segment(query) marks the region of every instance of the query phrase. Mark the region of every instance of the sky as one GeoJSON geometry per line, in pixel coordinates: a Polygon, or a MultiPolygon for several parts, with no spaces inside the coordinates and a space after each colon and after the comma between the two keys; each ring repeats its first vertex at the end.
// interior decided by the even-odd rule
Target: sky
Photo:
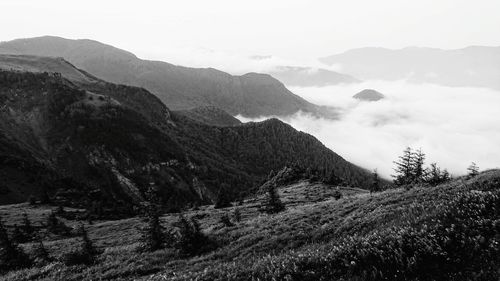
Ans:
{"type": "MultiPolygon", "coordinates": [[[[45,35],[54,35],[73,39],[90,38],[128,50],[145,59],[174,59],[178,62],[196,63],[187,56],[195,51],[225,53],[233,55],[272,55],[292,60],[308,60],[341,52],[353,48],[372,46],[395,48],[410,46],[420,46],[444,48],[460,48],[471,45],[500,46],[500,16],[500,1],[496,0],[351,0],[347,1],[329,0],[255,0],[249,1],[227,0],[184,0],[180,1],[150,0],[138,1],[118,0],[79,0],[75,1],[59,0],[1,0],[0,5],[0,41],[45,35]]],[[[195,55],[198,61],[205,57],[195,55]]],[[[214,63],[208,59],[205,64],[214,63]]]]}

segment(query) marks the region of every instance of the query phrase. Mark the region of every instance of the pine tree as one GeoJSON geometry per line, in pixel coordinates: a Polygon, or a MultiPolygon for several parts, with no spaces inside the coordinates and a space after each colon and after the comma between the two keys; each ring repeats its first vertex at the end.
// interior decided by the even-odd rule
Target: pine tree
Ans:
{"type": "Polygon", "coordinates": [[[240,222],[241,220],[241,214],[240,207],[239,209],[238,207],[234,209],[233,213],[234,219],[236,222],[240,222]]]}
{"type": "Polygon", "coordinates": [[[87,264],[85,265],[96,263],[96,256],[100,253],[93,244],[89,238],[87,232],[82,224],[81,224],[78,231],[82,240],[81,242],[80,249],[65,255],[64,260],[65,264],[68,265],[87,264]]]}
{"type": "Polygon", "coordinates": [[[26,236],[20,229],[16,223],[14,226],[14,229],[12,233],[12,240],[16,242],[17,243],[24,243],[28,240],[26,236]]]}
{"type": "Polygon", "coordinates": [[[413,165],[415,162],[414,158],[414,154],[411,148],[407,147],[404,151],[402,156],[400,156],[398,161],[394,161],[394,164],[396,164],[396,168],[394,170],[396,174],[392,176],[394,179],[394,184],[399,186],[409,184],[413,182],[414,176],[414,169],[413,165]]]}
{"type": "Polygon", "coordinates": [[[32,225],[31,226],[31,222],[29,219],[27,214],[25,213],[23,213],[23,224],[22,229],[23,231],[27,236],[31,238],[35,230],[34,229],[32,225]]]}
{"type": "Polygon", "coordinates": [[[79,229],[79,231],[82,241],[81,247],[82,253],[86,254],[93,257],[99,253],[95,246],[93,244],[91,240],[89,239],[88,234],[83,224],[80,224],[79,229]]]}
{"type": "Polygon", "coordinates": [[[377,170],[375,169],[372,174],[372,182],[370,186],[370,193],[376,192],[380,191],[380,181],[377,170]]]}
{"type": "Polygon", "coordinates": [[[214,208],[217,209],[230,207],[231,205],[231,201],[228,195],[229,189],[228,185],[224,184],[222,184],[219,190],[214,208]]]}
{"type": "Polygon", "coordinates": [[[31,262],[26,254],[18,247],[16,243],[9,238],[7,231],[5,227],[1,218],[0,219],[0,273],[15,269],[31,266],[31,262]]]}
{"type": "Polygon", "coordinates": [[[146,221],[147,225],[142,232],[142,250],[150,252],[155,251],[161,249],[165,247],[166,237],[163,226],[161,224],[159,216],[159,212],[157,208],[153,205],[148,208],[146,221]]]}
{"type": "Polygon", "coordinates": [[[205,234],[201,231],[201,227],[196,219],[192,218],[188,221],[184,215],[180,214],[178,220],[175,224],[178,228],[178,233],[176,242],[175,247],[182,253],[186,255],[194,255],[205,251],[209,249],[213,246],[212,243],[205,234]]]}
{"type": "Polygon", "coordinates": [[[468,172],[468,178],[472,178],[478,175],[479,173],[479,167],[475,164],[477,163],[472,162],[470,166],[467,168],[468,172]]]}
{"type": "Polygon", "coordinates": [[[34,262],[39,265],[43,265],[52,260],[40,237],[37,237],[37,244],[34,246],[33,253],[34,262]]]}
{"type": "Polygon", "coordinates": [[[225,213],[220,217],[220,221],[224,226],[229,227],[235,226],[234,225],[231,221],[227,213],[225,213]]]}
{"type": "Polygon", "coordinates": [[[420,148],[419,150],[413,153],[412,162],[412,167],[413,171],[412,176],[413,176],[412,181],[415,182],[419,183],[424,181],[425,175],[424,163],[425,161],[425,155],[420,148]]]}
{"type": "Polygon", "coordinates": [[[262,209],[267,213],[269,214],[281,212],[281,211],[285,210],[285,206],[280,199],[279,196],[278,192],[275,186],[276,185],[269,185],[268,190],[267,197],[264,205],[262,209]]]}

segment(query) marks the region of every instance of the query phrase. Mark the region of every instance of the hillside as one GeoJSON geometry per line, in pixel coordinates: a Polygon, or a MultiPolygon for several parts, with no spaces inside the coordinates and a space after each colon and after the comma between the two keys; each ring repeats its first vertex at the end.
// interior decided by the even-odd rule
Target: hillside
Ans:
{"type": "MultiPolygon", "coordinates": [[[[37,267],[12,272],[5,275],[4,280],[76,280],[101,278],[107,280],[342,280],[469,280],[497,280],[500,254],[498,225],[500,217],[500,170],[483,172],[475,178],[468,180],[461,178],[436,187],[399,188],[371,194],[357,189],[316,184],[305,181],[279,187],[279,192],[287,210],[275,215],[265,215],[258,211],[262,197],[251,197],[235,207],[218,209],[208,206],[186,211],[184,216],[197,219],[204,234],[216,241],[218,246],[210,252],[190,257],[180,255],[171,247],[150,253],[136,252],[141,242],[136,228],[144,226],[144,222],[138,218],[110,221],[99,221],[85,225],[91,238],[99,248],[105,250],[96,264],[85,266],[67,266],[55,260],[45,267],[37,267]],[[225,226],[219,218],[229,213],[233,226],[225,226]],[[241,221],[235,221],[232,215],[237,208],[241,214],[241,221]],[[331,196],[336,189],[344,196],[337,200],[331,196]]],[[[44,219],[51,209],[21,205],[0,206],[0,213],[9,228],[22,220],[21,213],[26,212],[36,226],[44,219]]],[[[40,231],[48,250],[57,260],[76,247],[77,238],[50,235],[42,227],[40,231]]],[[[168,214],[160,218],[167,231],[175,232],[178,215],[168,214]]],[[[21,246],[30,252],[34,244],[26,243],[21,246]]],[[[71,227],[80,222],[62,219],[71,227]]],[[[66,212],[79,212],[69,208],[66,212]]]]}
{"type": "Polygon", "coordinates": [[[307,67],[280,66],[268,73],[288,86],[311,87],[321,87],[340,84],[360,83],[361,81],[349,75],[325,69],[319,68],[318,69],[307,67]]]}
{"type": "Polygon", "coordinates": [[[363,48],[350,50],[343,53],[319,59],[329,65],[341,65],[343,72],[364,80],[398,80],[407,79],[412,82],[419,83],[431,83],[448,86],[469,87],[485,87],[500,90],[500,51],[500,47],[471,46],[463,49],[448,50],[411,47],[394,50],[382,48],[363,48]]]}
{"type": "Polygon", "coordinates": [[[218,126],[233,126],[242,124],[238,119],[232,116],[223,110],[213,106],[204,106],[202,107],[197,107],[192,109],[186,110],[178,111],[178,113],[204,124],[218,126]]]}
{"type": "Polygon", "coordinates": [[[254,117],[275,115],[282,116],[293,114],[300,110],[311,113],[332,117],[332,109],[317,106],[310,103],[289,91],[282,83],[268,75],[263,74],[251,73],[240,76],[233,76],[227,73],[214,69],[191,68],[173,65],[165,62],[141,60],[131,53],[91,40],[72,40],[56,37],[47,36],[29,39],[21,39],[0,43],[0,53],[43,56],[62,57],[77,67],[109,82],[134,86],[143,87],[157,96],[170,108],[174,110],[184,110],[201,106],[216,106],[234,116],[239,114],[249,117],[254,117]]]}
{"type": "MultiPolygon", "coordinates": [[[[5,173],[12,177],[4,188],[8,194],[2,203],[23,202],[31,195],[38,196],[45,192],[52,196],[60,195],[70,204],[85,207],[93,200],[109,206],[119,201],[129,209],[143,201],[153,191],[166,208],[175,209],[188,203],[208,203],[214,201],[217,193],[222,190],[234,199],[254,191],[271,170],[277,170],[292,162],[299,162],[319,168],[331,170],[354,186],[367,186],[370,176],[368,172],[348,162],[322,145],[318,140],[277,120],[273,120],[230,127],[218,127],[204,124],[176,112],[172,112],[158,99],[144,89],[108,83],[95,78],[70,81],[58,74],[45,73],[43,68],[38,73],[2,71],[0,76],[1,140],[21,151],[14,156],[26,155],[23,161],[57,172],[46,184],[36,185],[40,173],[29,168],[19,168],[24,172],[17,174],[5,173]],[[53,180],[70,182],[70,184],[52,184],[53,180]],[[90,190],[97,198],[88,198],[90,190]]],[[[20,68],[32,61],[32,57],[18,57],[20,68]]],[[[51,63],[69,65],[61,59],[52,59],[51,63]]],[[[11,171],[10,163],[5,159],[5,171],[11,171]]],[[[10,159],[10,151],[1,156],[10,159]]],[[[67,73],[79,73],[77,68],[67,73]]],[[[13,64],[9,56],[9,69],[13,64]]],[[[0,57],[0,69],[4,68],[0,57]]]]}

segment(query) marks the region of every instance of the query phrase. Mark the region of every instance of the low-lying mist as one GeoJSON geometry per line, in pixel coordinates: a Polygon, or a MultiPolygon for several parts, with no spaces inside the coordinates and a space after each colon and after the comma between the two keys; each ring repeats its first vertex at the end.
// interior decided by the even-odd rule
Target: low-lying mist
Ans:
{"type": "MultiPolygon", "coordinates": [[[[389,178],[393,171],[393,162],[407,146],[417,149],[421,148],[427,155],[426,164],[436,162],[441,168],[446,168],[454,175],[464,174],[471,162],[477,163],[481,169],[500,167],[500,92],[484,88],[460,88],[440,86],[429,84],[412,84],[405,81],[390,82],[382,81],[368,81],[363,83],[315,88],[290,87],[291,91],[316,104],[334,106],[341,111],[340,120],[330,120],[316,117],[300,112],[281,119],[297,129],[315,136],[328,147],[348,160],[367,169],[377,169],[382,176],[389,178]],[[356,100],[351,97],[366,88],[374,89],[385,95],[385,99],[375,102],[365,102],[356,100]]],[[[269,117],[253,119],[237,116],[242,121],[258,121],[269,117]]]]}

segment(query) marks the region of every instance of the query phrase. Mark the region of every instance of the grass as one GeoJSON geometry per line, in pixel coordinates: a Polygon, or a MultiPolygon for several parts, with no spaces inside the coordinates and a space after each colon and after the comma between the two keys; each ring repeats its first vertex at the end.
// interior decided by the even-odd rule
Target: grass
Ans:
{"type": "MultiPolygon", "coordinates": [[[[350,280],[363,276],[360,272],[349,274],[339,269],[355,270],[350,267],[341,267],[336,271],[331,270],[331,263],[337,264],[340,255],[354,256],[353,251],[384,253],[388,251],[385,245],[391,245],[402,239],[401,233],[407,233],[420,248],[426,243],[439,243],[428,238],[425,226],[451,208],[448,202],[454,202],[458,196],[474,194],[473,190],[499,190],[500,171],[494,170],[483,173],[471,180],[458,179],[437,187],[415,187],[409,190],[397,189],[371,194],[359,189],[346,187],[340,188],[343,197],[337,201],[333,197],[335,188],[319,184],[303,182],[280,188],[280,195],[287,208],[284,212],[273,215],[262,214],[258,209],[263,196],[245,200],[242,205],[217,210],[210,206],[203,206],[197,210],[188,210],[185,215],[197,217],[205,233],[218,241],[219,248],[203,255],[189,258],[182,257],[173,249],[169,248],[151,253],[140,253],[136,250],[139,244],[140,228],[144,225],[140,217],[111,221],[97,221],[91,225],[85,224],[89,236],[98,247],[104,250],[97,264],[89,266],[66,266],[58,261],[45,266],[11,272],[2,277],[5,280],[191,280],[196,277],[202,280],[237,280],[247,276],[268,280],[321,280],[321,276],[340,277],[350,280]],[[220,223],[220,217],[227,212],[233,220],[232,214],[235,208],[240,209],[242,220],[229,228],[220,223]],[[322,276],[308,273],[309,268],[322,276]],[[370,245],[365,248],[358,245],[370,245]]],[[[52,208],[45,206],[32,207],[25,204],[0,206],[0,214],[8,226],[21,223],[22,213],[26,212],[36,227],[43,221],[52,208]]],[[[79,237],[57,237],[46,233],[44,242],[50,253],[58,258],[78,246],[79,237]]],[[[174,213],[161,217],[163,225],[170,229],[177,217],[174,213]]],[[[480,208],[481,204],[472,205],[460,208],[473,212],[480,208]]],[[[65,221],[68,226],[75,227],[81,222],[65,221]]],[[[28,243],[21,246],[29,253],[32,245],[28,243]]],[[[384,259],[391,260],[395,255],[387,255],[384,259]]]]}

